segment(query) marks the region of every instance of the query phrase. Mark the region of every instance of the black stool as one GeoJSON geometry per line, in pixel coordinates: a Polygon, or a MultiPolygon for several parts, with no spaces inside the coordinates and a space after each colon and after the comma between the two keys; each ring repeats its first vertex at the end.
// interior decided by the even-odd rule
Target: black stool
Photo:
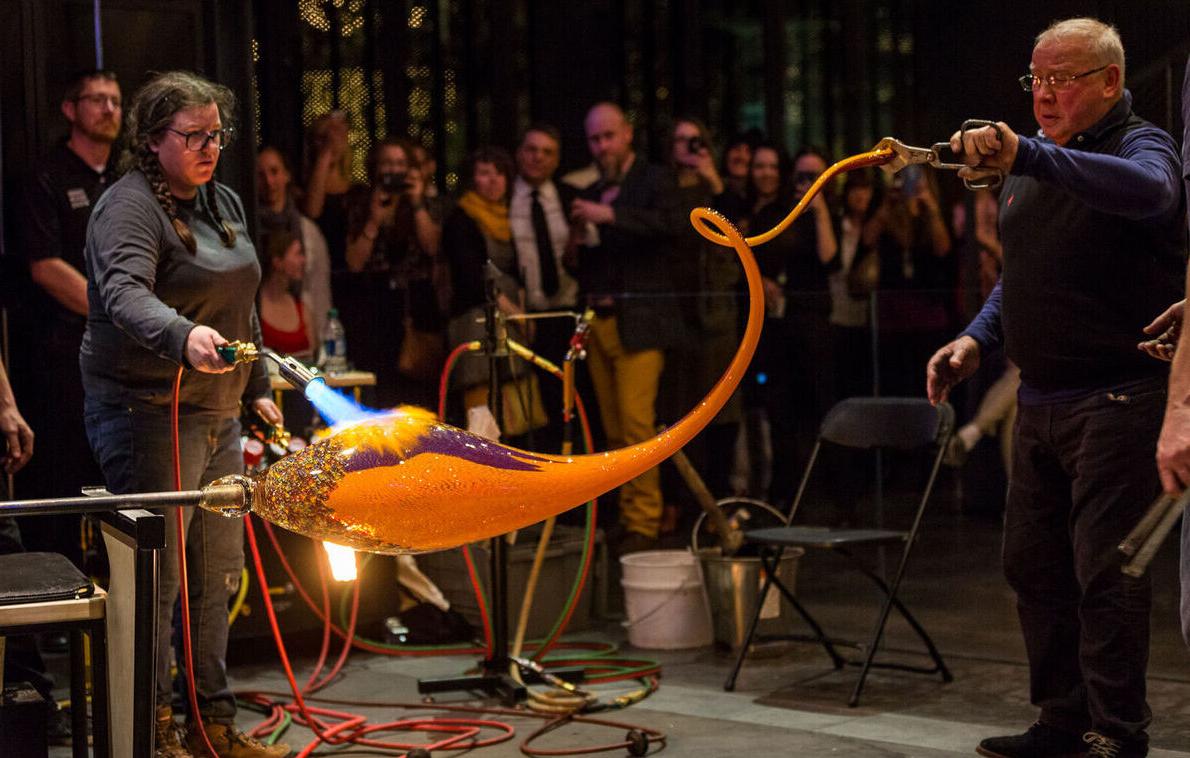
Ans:
{"type": "Polygon", "coordinates": [[[0,556],[0,636],[62,631],[70,633],[71,667],[72,750],[74,758],[87,757],[86,694],[84,648],[84,634],[91,639],[92,709],[94,756],[105,758],[109,755],[109,727],[105,622],[106,592],[94,586],[65,556],[54,553],[15,553],[0,556]]]}

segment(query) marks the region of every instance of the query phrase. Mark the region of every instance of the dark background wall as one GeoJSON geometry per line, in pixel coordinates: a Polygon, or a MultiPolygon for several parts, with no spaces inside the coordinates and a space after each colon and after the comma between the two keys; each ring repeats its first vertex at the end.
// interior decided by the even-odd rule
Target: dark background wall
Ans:
{"type": "MultiPolygon", "coordinates": [[[[34,159],[66,136],[66,124],[59,111],[63,90],[75,72],[96,67],[95,4],[87,0],[0,0],[0,97],[0,262],[0,295],[12,319],[12,328],[20,328],[21,319],[38,317],[21,311],[22,293],[29,285],[18,251],[13,249],[15,229],[21,223],[20,198],[22,179],[34,159]]],[[[220,168],[221,179],[248,190],[253,180],[254,130],[251,87],[251,5],[233,0],[102,0],[100,22],[103,65],[117,74],[126,101],[151,72],[182,68],[200,71],[231,86],[248,107],[240,110],[241,129],[249,136],[230,147],[220,168]]]]}
{"type": "Polygon", "coordinates": [[[1190,13],[1184,0],[1074,2],[875,0],[595,0],[580,3],[543,0],[303,0],[256,0],[257,71],[261,94],[261,137],[300,158],[300,131],[322,109],[341,107],[353,115],[359,156],[375,138],[395,133],[420,139],[438,154],[443,180],[469,149],[484,143],[511,145],[528,122],[542,119],[562,128],[565,166],[576,167],[587,160],[581,127],[583,114],[594,101],[608,98],[624,105],[637,125],[640,144],[656,157],[664,145],[659,137],[677,114],[703,117],[720,136],[754,126],[793,150],[805,143],[821,144],[836,153],[867,147],[888,133],[919,143],[941,139],[967,117],[1001,118],[1032,130],[1029,101],[1014,80],[1026,70],[1033,36],[1055,18],[1092,14],[1117,25],[1123,35],[1139,111],[1168,128],[1179,128],[1171,95],[1177,94],[1190,35],[1190,13]]]}
{"type": "MultiPolygon", "coordinates": [[[[637,125],[640,147],[659,158],[663,134],[677,113],[703,117],[720,137],[753,126],[792,149],[812,142],[839,154],[868,147],[887,133],[918,144],[943,139],[966,117],[999,118],[1028,131],[1034,129],[1027,96],[1014,81],[1027,67],[1033,36],[1053,19],[1089,13],[1118,25],[1128,52],[1128,78],[1140,113],[1180,135],[1177,100],[1190,39],[1190,10],[1184,0],[1002,1],[933,2],[926,0],[641,0],[158,0],[103,0],[101,19],[104,64],[119,74],[126,97],[153,71],[181,67],[199,70],[232,86],[241,99],[240,138],[225,155],[219,172],[251,204],[252,152],[259,140],[279,145],[301,167],[303,130],[322,111],[340,107],[351,114],[359,174],[367,147],[387,133],[419,139],[439,157],[440,178],[453,186],[453,169],[470,149],[485,142],[510,146],[530,121],[551,121],[563,130],[565,168],[586,163],[582,116],[597,99],[612,99],[624,105],[637,125]]],[[[6,254],[19,216],[13,202],[30,161],[65,133],[57,104],[70,72],[95,65],[94,3],[89,0],[0,0],[0,225],[6,254]]],[[[5,254],[5,299],[11,308],[21,269],[5,254]]]]}

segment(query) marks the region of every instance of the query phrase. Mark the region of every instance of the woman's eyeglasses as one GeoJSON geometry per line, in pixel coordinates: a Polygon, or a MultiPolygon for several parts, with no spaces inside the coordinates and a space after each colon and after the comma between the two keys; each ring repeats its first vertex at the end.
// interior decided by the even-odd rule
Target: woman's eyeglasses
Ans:
{"type": "Polygon", "coordinates": [[[214,143],[219,150],[226,148],[235,132],[230,128],[226,128],[209,131],[200,131],[184,132],[166,126],[167,130],[184,138],[186,148],[191,151],[198,152],[206,149],[209,143],[214,143]]]}

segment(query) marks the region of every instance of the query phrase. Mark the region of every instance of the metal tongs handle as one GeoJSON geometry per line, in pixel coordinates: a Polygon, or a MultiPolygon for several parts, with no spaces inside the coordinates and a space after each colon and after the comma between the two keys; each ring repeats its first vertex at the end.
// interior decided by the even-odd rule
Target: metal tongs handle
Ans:
{"type": "MultiPolygon", "coordinates": [[[[964,184],[968,190],[994,189],[1002,183],[1004,174],[1001,170],[996,169],[994,174],[980,179],[964,179],[964,184]]],[[[996,133],[998,139],[1003,139],[1002,131],[995,122],[983,119],[966,119],[960,127],[960,135],[971,130],[991,126],[996,133]]],[[[966,164],[959,164],[953,168],[963,168],[966,164]]],[[[940,143],[948,148],[950,143],[940,143]]],[[[939,145],[935,145],[933,149],[938,150],[939,145]]],[[[950,168],[953,166],[948,164],[945,168],[950,168]]]]}
{"type": "Polygon", "coordinates": [[[1162,493],[1154,502],[1141,520],[1118,547],[1119,551],[1131,559],[1121,567],[1124,573],[1133,577],[1141,577],[1159,548],[1190,501],[1190,488],[1175,496],[1162,493]]]}

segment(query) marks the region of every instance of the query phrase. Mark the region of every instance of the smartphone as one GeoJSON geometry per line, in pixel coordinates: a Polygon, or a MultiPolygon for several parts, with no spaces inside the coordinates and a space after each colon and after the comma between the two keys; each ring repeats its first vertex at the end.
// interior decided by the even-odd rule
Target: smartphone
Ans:
{"type": "Polygon", "coordinates": [[[915,196],[924,177],[921,166],[915,164],[911,164],[903,168],[897,175],[901,180],[900,186],[905,196],[910,197],[915,196]]]}

